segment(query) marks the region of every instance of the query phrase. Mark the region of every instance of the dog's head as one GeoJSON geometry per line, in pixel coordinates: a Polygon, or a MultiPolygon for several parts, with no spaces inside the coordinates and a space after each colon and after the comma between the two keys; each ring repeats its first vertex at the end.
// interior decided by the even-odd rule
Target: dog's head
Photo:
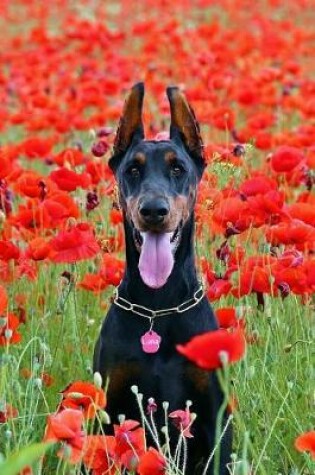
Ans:
{"type": "Polygon", "coordinates": [[[185,97],[177,87],[168,87],[167,92],[170,104],[171,115],[170,140],[145,140],[142,119],[142,110],[144,94],[144,84],[140,83],[133,87],[126,101],[115,139],[113,155],[109,161],[109,165],[114,172],[119,186],[120,202],[126,218],[133,230],[134,243],[139,255],[139,266],[140,274],[145,284],[152,288],[160,288],[165,284],[173,268],[176,250],[180,242],[183,227],[190,217],[194,207],[197,184],[201,177],[205,166],[202,141],[195,116],[185,97]]]}

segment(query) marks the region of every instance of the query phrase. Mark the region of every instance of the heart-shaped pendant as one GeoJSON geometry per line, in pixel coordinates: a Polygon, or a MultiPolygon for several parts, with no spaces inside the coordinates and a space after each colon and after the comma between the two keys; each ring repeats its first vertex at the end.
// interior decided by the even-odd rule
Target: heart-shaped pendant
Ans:
{"type": "Polygon", "coordinates": [[[156,353],[159,349],[161,341],[161,336],[159,335],[155,332],[151,330],[150,330],[144,334],[141,338],[141,342],[142,348],[145,353],[156,353]]]}

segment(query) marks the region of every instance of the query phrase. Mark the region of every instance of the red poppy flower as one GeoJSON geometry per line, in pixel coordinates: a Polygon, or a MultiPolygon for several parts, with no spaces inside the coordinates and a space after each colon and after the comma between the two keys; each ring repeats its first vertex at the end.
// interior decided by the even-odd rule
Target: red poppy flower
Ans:
{"type": "Polygon", "coordinates": [[[0,316],[4,313],[7,307],[8,302],[8,298],[6,290],[3,286],[0,285],[0,316]]]}
{"type": "Polygon", "coordinates": [[[11,172],[11,168],[12,166],[10,161],[3,150],[0,150],[0,179],[2,179],[6,177],[11,172]]]}
{"type": "Polygon", "coordinates": [[[140,426],[139,422],[131,420],[126,420],[120,425],[114,425],[114,431],[116,443],[115,450],[116,455],[124,466],[129,470],[133,470],[138,463],[138,458],[144,453],[145,449],[145,438],[144,429],[140,426]]]}
{"type": "Polygon", "coordinates": [[[237,197],[233,197],[222,200],[215,208],[213,215],[213,220],[218,224],[224,228],[231,227],[235,228],[238,232],[242,232],[250,226],[252,219],[249,214],[248,203],[244,201],[237,197]]]}
{"type": "Polygon", "coordinates": [[[124,271],[125,267],[125,263],[123,260],[119,259],[113,255],[108,253],[104,253],[103,259],[101,268],[100,273],[104,281],[109,285],[118,286],[123,276],[124,271]]]}
{"type": "Polygon", "coordinates": [[[274,123],[276,118],[274,114],[265,112],[260,112],[262,113],[257,113],[249,118],[247,122],[247,126],[251,129],[258,129],[256,130],[262,129],[266,129],[267,127],[271,127],[274,123]]]}
{"type": "Polygon", "coordinates": [[[110,212],[109,216],[110,222],[114,226],[119,224],[123,222],[123,216],[121,211],[116,209],[112,209],[110,212]]]}
{"type": "Polygon", "coordinates": [[[249,197],[247,201],[249,212],[252,217],[253,226],[258,227],[262,226],[264,223],[269,224],[274,224],[278,223],[282,219],[288,219],[288,214],[283,211],[284,199],[284,194],[276,190],[272,190],[264,194],[260,194],[253,196],[249,197]]]}
{"type": "Polygon", "coordinates": [[[274,152],[271,158],[271,166],[273,170],[277,173],[289,172],[291,171],[304,160],[304,156],[300,149],[294,147],[286,146],[281,146],[274,152]]]}
{"type": "Polygon", "coordinates": [[[64,166],[65,164],[69,164],[74,167],[80,165],[82,165],[86,160],[86,159],[83,153],[79,149],[73,148],[69,148],[62,151],[53,157],[54,162],[58,165],[60,166],[64,166]]]}
{"type": "Polygon", "coordinates": [[[59,189],[70,192],[75,191],[77,187],[86,188],[90,185],[91,182],[90,175],[86,173],[79,174],[66,168],[60,168],[60,169],[52,172],[49,177],[52,181],[56,183],[59,189]]]}
{"type": "Polygon", "coordinates": [[[79,209],[70,195],[62,191],[56,191],[51,194],[42,201],[40,200],[31,200],[27,201],[26,205],[20,205],[19,208],[18,213],[10,217],[10,224],[19,228],[21,227],[32,230],[37,228],[40,229],[54,229],[60,227],[68,217],[78,218],[79,214],[79,209]]]}
{"type": "Polygon", "coordinates": [[[32,137],[25,140],[20,146],[21,153],[25,154],[28,158],[32,159],[39,158],[46,158],[49,154],[55,141],[53,138],[45,138],[45,139],[38,137],[32,137]]]}
{"type": "Polygon", "coordinates": [[[150,447],[140,458],[139,463],[137,469],[137,473],[140,475],[165,475],[166,473],[167,465],[165,457],[161,454],[154,448],[150,447]]]}
{"type": "Polygon", "coordinates": [[[15,344],[20,342],[22,337],[17,330],[20,324],[18,317],[14,313],[9,313],[6,317],[1,316],[0,329],[0,346],[4,346],[8,344],[15,344]]]}
{"type": "Polygon", "coordinates": [[[302,434],[298,437],[296,439],[294,443],[295,448],[299,451],[302,452],[309,452],[312,459],[315,460],[315,431],[311,431],[302,434]]]}
{"type": "Polygon", "coordinates": [[[315,259],[313,259],[306,262],[305,263],[304,267],[306,275],[307,280],[308,292],[311,293],[315,292],[315,259]]]}
{"type": "MultiPolygon", "coordinates": [[[[43,441],[63,442],[71,448],[70,456],[68,460],[72,463],[77,463],[81,460],[83,445],[84,447],[85,434],[82,429],[83,417],[82,411],[70,409],[66,409],[61,412],[48,416],[46,429],[43,441]]],[[[57,454],[62,458],[67,458],[66,453],[66,449],[64,446],[57,454]]]]}
{"type": "Polygon", "coordinates": [[[93,384],[88,382],[76,381],[68,386],[65,390],[62,391],[63,398],[60,405],[60,409],[68,408],[82,410],[84,415],[86,419],[90,419],[95,417],[97,410],[105,408],[106,404],[106,396],[103,389],[97,387],[93,384]]]}
{"type": "Polygon", "coordinates": [[[86,172],[91,176],[93,185],[97,185],[101,180],[114,180],[113,172],[112,172],[107,163],[101,162],[91,161],[87,163],[86,168],[86,172]]]}
{"type": "Polygon", "coordinates": [[[200,367],[204,369],[211,370],[222,367],[222,353],[226,353],[227,357],[228,363],[233,363],[241,359],[244,355],[246,346],[244,334],[241,330],[235,330],[230,332],[224,329],[220,329],[215,331],[204,333],[193,338],[187,343],[183,345],[177,345],[176,347],[179,352],[200,367]]]}
{"type": "Polygon", "coordinates": [[[43,196],[44,188],[46,185],[44,177],[38,173],[34,171],[24,171],[16,181],[14,186],[14,190],[21,195],[23,195],[32,198],[40,198],[43,196]]]}
{"type": "Polygon", "coordinates": [[[86,290],[91,291],[95,293],[99,293],[106,289],[109,285],[107,281],[103,279],[102,275],[101,274],[97,274],[87,273],[86,275],[85,273],[83,280],[78,283],[77,286],[86,290]]]}
{"type": "Polygon", "coordinates": [[[301,295],[308,292],[308,287],[307,276],[303,265],[298,267],[291,267],[276,269],[273,270],[274,281],[274,285],[279,288],[284,284],[289,286],[288,290],[293,292],[293,293],[301,295]]]}
{"type": "Polygon", "coordinates": [[[239,273],[239,281],[236,287],[233,288],[232,293],[235,297],[239,298],[250,293],[254,292],[261,293],[265,293],[270,294],[272,287],[272,283],[271,279],[270,270],[268,267],[256,266],[251,269],[249,269],[244,266],[240,268],[239,273]]]}
{"type": "Polygon", "coordinates": [[[18,247],[10,241],[0,240],[0,259],[1,259],[5,261],[13,260],[17,260],[18,259],[20,255],[20,251],[18,247]]]}
{"type": "Polygon", "coordinates": [[[278,186],[276,180],[275,180],[264,175],[258,175],[244,181],[241,185],[239,189],[240,193],[246,197],[253,196],[260,194],[265,194],[272,190],[276,190],[278,186]]]}
{"type": "Polygon", "coordinates": [[[211,121],[215,127],[219,129],[226,130],[230,130],[234,127],[235,117],[233,110],[227,107],[218,107],[217,109],[213,110],[212,114],[211,121]]]}
{"type": "Polygon", "coordinates": [[[212,301],[218,300],[219,299],[223,296],[228,295],[232,288],[232,284],[227,280],[223,279],[215,279],[208,289],[207,294],[208,298],[212,301]]]}
{"type": "Polygon", "coordinates": [[[38,211],[35,216],[36,216],[36,222],[41,225],[45,228],[56,228],[63,222],[70,217],[78,218],[80,213],[78,208],[75,202],[71,196],[67,193],[63,191],[56,191],[49,194],[40,206],[38,211]]]}
{"type": "Polygon", "coordinates": [[[313,227],[298,220],[293,220],[288,223],[280,223],[279,225],[273,226],[267,229],[266,234],[266,240],[274,246],[282,244],[290,244],[295,245],[297,249],[303,249],[307,247],[313,248],[315,241],[315,230],[313,227]]]}
{"type": "Polygon", "coordinates": [[[0,424],[2,423],[6,423],[9,419],[16,418],[18,415],[18,410],[9,404],[5,404],[1,411],[0,412],[0,424]]]}
{"type": "Polygon", "coordinates": [[[215,310],[215,314],[217,318],[220,327],[223,328],[239,327],[241,321],[238,317],[236,310],[234,307],[227,307],[223,308],[220,308],[215,310]]]}
{"type": "Polygon", "coordinates": [[[100,251],[100,247],[96,240],[92,229],[88,223],[81,223],[68,230],[62,231],[54,238],[50,242],[52,251],[51,256],[51,260],[58,263],[63,262],[73,263],[80,260],[89,259],[95,256],[100,251]]]}
{"type": "Polygon", "coordinates": [[[26,276],[30,280],[35,280],[38,274],[38,269],[35,265],[35,263],[28,259],[24,257],[19,260],[18,266],[16,270],[16,274],[17,278],[24,276],[26,276]]]}
{"type": "Polygon", "coordinates": [[[29,245],[25,253],[26,257],[35,261],[38,261],[43,260],[49,257],[51,250],[51,248],[47,240],[47,239],[40,237],[32,239],[33,240],[29,241],[29,245]]]}
{"type": "Polygon", "coordinates": [[[278,256],[277,261],[277,266],[282,268],[293,267],[297,267],[303,264],[304,258],[302,252],[301,252],[297,250],[293,249],[291,250],[287,250],[278,256]]]}
{"type": "Polygon", "coordinates": [[[294,219],[299,220],[314,227],[315,227],[315,210],[314,205],[313,205],[309,203],[295,203],[287,208],[287,211],[290,216],[294,219]]]}
{"type": "Polygon", "coordinates": [[[83,457],[83,461],[87,468],[92,471],[92,475],[115,475],[117,472],[117,466],[115,462],[115,454],[114,449],[116,444],[115,437],[111,436],[95,435],[91,435],[86,437],[84,453],[83,457]]]}

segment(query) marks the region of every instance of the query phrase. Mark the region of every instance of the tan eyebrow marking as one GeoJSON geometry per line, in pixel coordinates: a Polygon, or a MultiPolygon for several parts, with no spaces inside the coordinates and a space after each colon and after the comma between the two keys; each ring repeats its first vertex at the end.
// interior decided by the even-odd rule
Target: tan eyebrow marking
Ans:
{"type": "Polygon", "coordinates": [[[146,161],[146,157],[144,153],[140,152],[137,152],[134,157],[134,160],[140,164],[140,165],[144,165],[146,161]]]}
{"type": "Polygon", "coordinates": [[[177,157],[175,152],[171,151],[167,151],[164,156],[165,160],[168,164],[170,164],[175,161],[177,157]]]}

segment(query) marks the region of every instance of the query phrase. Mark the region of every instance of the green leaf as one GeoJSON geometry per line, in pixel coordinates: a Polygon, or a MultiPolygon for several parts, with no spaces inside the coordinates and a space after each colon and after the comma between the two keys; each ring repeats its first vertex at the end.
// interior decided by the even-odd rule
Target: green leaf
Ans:
{"type": "Polygon", "coordinates": [[[0,464],[0,471],[1,475],[18,475],[20,471],[28,465],[32,465],[34,461],[35,461],[45,454],[46,450],[53,444],[49,443],[37,443],[22,449],[22,450],[9,456],[9,458],[0,464]]]}

